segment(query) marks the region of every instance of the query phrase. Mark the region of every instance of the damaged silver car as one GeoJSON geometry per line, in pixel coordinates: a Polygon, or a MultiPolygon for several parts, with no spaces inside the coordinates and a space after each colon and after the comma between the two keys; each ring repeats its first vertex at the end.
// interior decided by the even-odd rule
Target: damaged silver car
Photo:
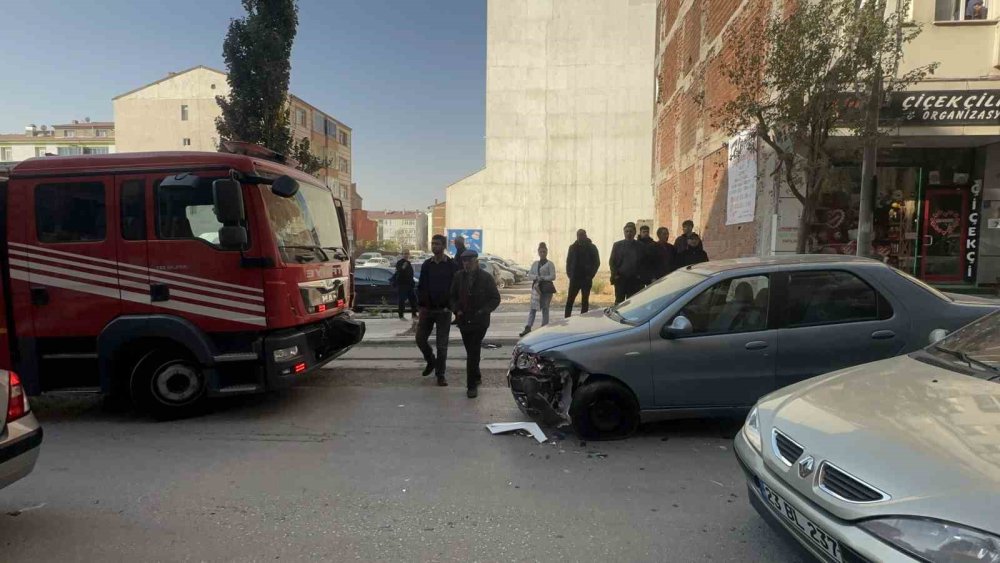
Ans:
{"type": "Polygon", "coordinates": [[[952,331],[998,308],[997,301],[946,295],[878,261],[846,256],[815,255],[729,260],[704,263],[671,273],[620,305],[548,325],[524,338],[515,348],[507,378],[519,408],[546,425],[560,427],[571,423],[580,436],[596,440],[624,437],[635,431],[642,418],[675,418],[687,416],[743,416],[761,396],[801,380],[838,369],[908,353],[925,346],[934,331],[952,331]]]}

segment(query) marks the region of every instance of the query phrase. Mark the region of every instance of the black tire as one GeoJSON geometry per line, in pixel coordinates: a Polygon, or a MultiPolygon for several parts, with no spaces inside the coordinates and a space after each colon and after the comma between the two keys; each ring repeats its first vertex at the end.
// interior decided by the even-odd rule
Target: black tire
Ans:
{"type": "Polygon", "coordinates": [[[132,370],[129,387],[133,405],[139,413],[150,415],[159,420],[168,420],[190,416],[199,412],[204,403],[207,387],[207,379],[201,366],[186,354],[179,350],[171,348],[156,348],[142,355],[132,370]]]}
{"type": "Polygon", "coordinates": [[[580,437],[589,440],[610,440],[626,438],[636,430],[640,422],[639,405],[633,394],[622,384],[609,380],[598,380],[584,385],[575,392],[570,409],[570,414],[574,428],[580,437]]]}

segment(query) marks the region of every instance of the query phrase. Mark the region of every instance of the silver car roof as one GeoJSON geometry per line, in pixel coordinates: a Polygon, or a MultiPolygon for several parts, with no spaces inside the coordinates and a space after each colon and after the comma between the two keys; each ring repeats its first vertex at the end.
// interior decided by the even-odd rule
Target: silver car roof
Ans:
{"type": "Polygon", "coordinates": [[[868,258],[846,255],[818,255],[797,254],[777,256],[737,258],[706,262],[691,266],[685,269],[693,272],[708,276],[736,270],[749,269],[757,269],[766,270],[770,268],[779,269],[792,269],[797,267],[822,266],[826,267],[835,266],[877,268],[889,268],[884,263],[868,258]]]}

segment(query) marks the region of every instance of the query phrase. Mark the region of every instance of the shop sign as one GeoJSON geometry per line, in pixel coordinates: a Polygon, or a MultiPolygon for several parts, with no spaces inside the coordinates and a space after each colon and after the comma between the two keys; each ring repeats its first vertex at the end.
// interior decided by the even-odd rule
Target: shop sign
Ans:
{"type": "Polygon", "coordinates": [[[881,108],[880,121],[901,126],[916,125],[1000,125],[1000,90],[972,90],[966,91],[944,90],[942,91],[906,91],[890,93],[886,104],[881,108]]]}
{"type": "Polygon", "coordinates": [[[982,192],[982,180],[976,180],[971,187],[971,199],[967,224],[966,243],[966,262],[965,281],[969,283],[976,283],[976,266],[978,255],[979,227],[980,211],[980,199],[982,192]]]}

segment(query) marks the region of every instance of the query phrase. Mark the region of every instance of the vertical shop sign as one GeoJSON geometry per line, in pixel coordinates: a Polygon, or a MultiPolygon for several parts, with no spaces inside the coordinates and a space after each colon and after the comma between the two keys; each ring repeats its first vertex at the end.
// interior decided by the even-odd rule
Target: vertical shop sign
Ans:
{"type": "Polygon", "coordinates": [[[751,222],[755,220],[755,208],[757,192],[757,176],[756,137],[752,131],[745,131],[731,138],[728,145],[728,183],[726,225],[730,225],[751,222]]]}
{"type": "Polygon", "coordinates": [[[968,283],[976,283],[976,266],[978,255],[979,227],[980,209],[980,200],[982,192],[982,180],[975,180],[970,190],[972,195],[970,203],[967,225],[966,242],[966,262],[965,281],[968,283]]]}

